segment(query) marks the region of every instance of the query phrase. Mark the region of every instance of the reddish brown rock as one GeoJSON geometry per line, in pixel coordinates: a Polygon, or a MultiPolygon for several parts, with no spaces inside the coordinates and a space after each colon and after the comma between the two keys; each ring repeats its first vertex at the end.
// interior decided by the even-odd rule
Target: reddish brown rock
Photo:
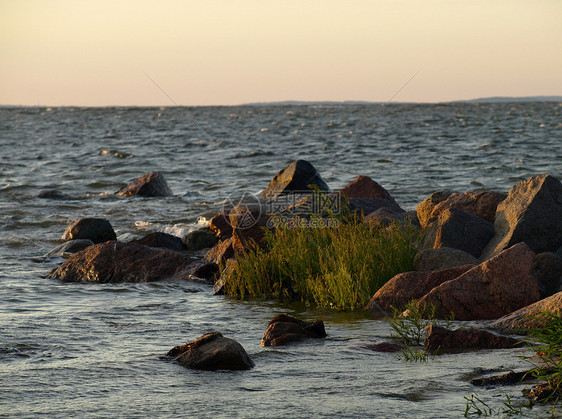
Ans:
{"type": "Polygon", "coordinates": [[[425,249],[417,253],[414,259],[414,268],[416,271],[429,272],[466,265],[478,265],[479,263],[478,259],[464,251],[458,249],[454,249],[446,247],[442,247],[437,249],[425,249]]]}
{"type": "Polygon", "coordinates": [[[496,319],[537,301],[540,297],[538,284],[531,274],[533,266],[535,254],[526,244],[520,243],[506,250],[497,256],[471,269],[455,279],[446,282],[436,287],[418,301],[422,304],[432,304],[436,306],[437,315],[443,318],[453,313],[456,320],[496,319]]]}
{"type": "Polygon", "coordinates": [[[187,253],[159,248],[154,248],[135,243],[125,243],[110,241],[91,246],[75,254],[58,267],[49,273],[48,277],[74,282],[148,282],[161,280],[173,277],[187,278],[187,269],[194,261],[187,253]]]}
{"type": "Polygon", "coordinates": [[[557,179],[548,175],[540,175],[519,183],[512,187],[507,198],[498,205],[494,226],[496,234],[484,250],[481,259],[485,260],[498,254],[505,249],[519,242],[525,242],[534,252],[539,253],[551,251],[555,252],[562,244],[562,183],[557,179]]]}
{"type": "Polygon", "coordinates": [[[544,320],[541,320],[541,314],[546,312],[558,316],[562,316],[562,291],[558,293],[529,305],[498,319],[493,325],[496,328],[503,331],[512,333],[523,332],[527,330],[544,326],[544,320]]]}
{"type": "Polygon", "coordinates": [[[219,241],[213,248],[208,251],[204,258],[204,260],[215,263],[215,264],[219,265],[228,259],[234,257],[233,239],[232,237],[227,239],[219,241]]]}
{"type": "Polygon", "coordinates": [[[284,194],[296,192],[300,193],[313,192],[309,185],[313,185],[322,191],[329,191],[329,188],[313,165],[307,161],[303,160],[298,160],[291,163],[286,167],[277,173],[270,182],[262,194],[261,199],[264,200],[277,197],[284,194]]]}
{"type": "Polygon", "coordinates": [[[116,194],[119,196],[132,196],[155,197],[163,197],[172,196],[173,194],[164,177],[160,172],[152,172],[147,174],[146,174],[141,177],[134,180],[128,185],[120,189],[116,194]]]}
{"type": "Polygon", "coordinates": [[[102,218],[84,217],[75,220],[67,226],[61,240],[66,241],[81,239],[88,239],[96,243],[102,243],[111,240],[116,240],[116,233],[108,220],[102,218]]]}
{"type": "Polygon", "coordinates": [[[498,204],[506,198],[508,194],[492,191],[472,191],[459,194],[455,193],[451,194],[443,201],[436,204],[429,216],[430,218],[437,217],[445,210],[451,208],[457,208],[477,216],[493,224],[495,220],[496,211],[498,204]]]}
{"type": "Polygon", "coordinates": [[[269,228],[269,217],[261,211],[250,210],[246,208],[237,206],[231,210],[229,215],[231,224],[233,227],[233,239],[232,243],[235,254],[243,254],[250,248],[256,245],[264,245],[264,240],[266,232],[269,228]]]}
{"type": "Polygon", "coordinates": [[[232,225],[230,224],[229,213],[228,211],[222,211],[222,212],[213,217],[210,221],[209,225],[209,229],[217,236],[222,239],[226,238],[232,235],[232,225]]]}
{"type": "Polygon", "coordinates": [[[145,246],[161,248],[167,248],[173,250],[181,251],[185,250],[185,246],[180,238],[166,233],[160,232],[154,232],[150,233],[142,238],[137,240],[131,240],[134,242],[145,245],[145,246]]]}
{"type": "Polygon", "coordinates": [[[437,286],[447,281],[454,279],[463,274],[473,267],[473,265],[467,265],[459,267],[451,268],[433,272],[407,272],[396,275],[379,289],[374,295],[366,307],[366,309],[388,311],[393,307],[402,307],[412,300],[421,298],[437,286]]]}
{"type": "Polygon", "coordinates": [[[386,189],[369,177],[360,175],[338,192],[343,196],[350,198],[371,198],[390,201],[393,205],[398,206],[398,204],[386,189]]]}
{"type": "Polygon", "coordinates": [[[312,322],[305,322],[285,314],[281,314],[273,318],[270,322],[261,341],[261,346],[280,346],[288,343],[300,341],[307,338],[325,338],[326,334],[323,322],[319,319],[312,322]]]}
{"type": "Polygon", "coordinates": [[[245,370],[250,369],[255,365],[244,349],[239,343],[231,339],[226,338],[219,332],[211,332],[194,341],[181,346],[177,346],[170,350],[167,355],[174,358],[176,361],[187,368],[194,369],[215,371],[216,370],[245,370]]]}
{"type": "Polygon", "coordinates": [[[422,228],[426,227],[431,217],[431,213],[436,205],[445,200],[450,196],[452,192],[448,191],[437,191],[432,193],[429,197],[425,199],[417,205],[417,209],[416,209],[419,222],[422,228]]]}
{"type": "Polygon", "coordinates": [[[222,295],[225,293],[225,289],[232,274],[234,273],[238,266],[238,262],[234,259],[227,259],[224,264],[224,267],[220,273],[220,275],[217,279],[215,276],[215,282],[213,286],[213,293],[216,295],[222,295]]]}
{"type": "Polygon", "coordinates": [[[450,330],[430,323],[426,328],[424,336],[424,347],[426,351],[433,353],[439,353],[456,352],[461,350],[482,349],[491,349],[512,348],[521,343],[519,340],[509,337],[501,336],[482,330],[471,328],[466,328],[454,330],[450,330]]]}

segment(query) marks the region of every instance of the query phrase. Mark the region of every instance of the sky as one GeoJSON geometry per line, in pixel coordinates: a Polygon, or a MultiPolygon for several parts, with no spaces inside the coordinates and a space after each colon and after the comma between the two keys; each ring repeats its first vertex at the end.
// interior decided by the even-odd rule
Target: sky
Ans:
{"type": "Polygon", "coordinates": [[[340,1],[322,0],[224,0],[187,1],[173,0],[0,0],[0,105],[103,106],[233,105],[245,103],[293,100],[312,101],[341,101],[348,100],[412,102],[435,102],[495,96],[562,95],[562,0],[352,0],[340,1]]]}

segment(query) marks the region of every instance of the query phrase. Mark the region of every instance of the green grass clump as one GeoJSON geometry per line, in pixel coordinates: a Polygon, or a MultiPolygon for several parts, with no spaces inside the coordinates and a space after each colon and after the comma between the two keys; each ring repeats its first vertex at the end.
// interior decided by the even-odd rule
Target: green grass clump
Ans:
{"type": "Polygon", "coordinates": [[[275,234],[267,233],[265,248],[256,247],[244,256],[238,258],[238,264],[225,285],[225,294],[235,298],[253,298],[257,297],[272,298],[284,301],[301,301],[309,305],[345,310],[363,309],[374,293],[393,276],[413,269],[414,245],[418,236],[417,229],[412,226],[394,223],[381,227],[366,224],[358,217],[351,217],[343,221],[319,228],[303,227],[291,228],[280,226],[275,234]]]}

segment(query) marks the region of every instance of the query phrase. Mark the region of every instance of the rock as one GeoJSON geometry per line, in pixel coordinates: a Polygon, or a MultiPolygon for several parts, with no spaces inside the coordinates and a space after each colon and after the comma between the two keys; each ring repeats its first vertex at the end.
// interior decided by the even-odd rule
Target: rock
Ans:
{"type": "Polygon", "coordinates": [[[385,208],[391,210],[393,214],[397,214],[406,213],[403,209],[396,204],[392,203],[391,201],[372,198],[350,198],[349,201],[350,210],[365,216],[373,213],[378,210],[385,208]]]}
{"type": "Polygon", "coordinates": [[[59,191],[50,189],[51,190],[44,190],[40,191],[37,197],[43,199],[64,200],[69,199],[69,197],[59,191]]]}
{"type": "Polygon", "coordinates": [[[544,298],[550,296],[559,291],[560,287],[562,284],[562,258],[558,257],[555,253],[549,252],[544,252],[537,255],[535,259],[535,265],[533,270],[533,274],[538,281],[541,291],[541,297],[544,298]]]}
{"type": "Polygon", "coordinates": [[[224,289],[230,278],[230,277],[239,264],[235,259],[226,259],[224,267],[222,271],[219,278],[215,282],[213,286],[213,295],[222,295],[226,292],[224,289]]]}
{"type": "Polygon", "coordinates": [[[210,230],[206,229],[201,229],[190,232],[185,238],[185,245],[188,250],[193,251],[209,248],[211,248],[218,244],[219,240],[210,230]]]}
{"type": "Polygon", "coordinates": [[[78,252],[94,244],[93,240],[85,239],[74,239],[76,240],[71,240],[64,243],[58,246],[46,255],[47,257],[62,256],[66,254],[73,254],[78,252]]]}
{"type": "Polygon", "coordinates": [[[388,224],[392,222],[405,222],[405,216],[407,213],[402,210],[398,210],[394,208],[382,207],[375,211],[368,214],[365,218],[365,222],[371,225],[384,225],[388,224]]]}
{"type": "Polygon", "coordinates": [[[232,227],[230,223],[229,216],[229,211],[222,211],[222,212],[213,217],[210,221],[209,225],[209,229],[217,236],[222,239],[232,236],[232,227]]]}
{"type": "Polygon", "coordinates": [[[478,265],[479,263],[478,259],[464,251],[446,247],[442,247],[437,249],[425,249],[417,253],[414,259],[414,268],[416,271],[427,272],[467,265],[478,265]]]}
{"type": "Polygon", "coordinates": [[[562,244],[562,183],[557,179],[549,175],[540,175],[519,183],[512,187],[507,198],[498,205],[494,226],[496,234],[484,250],[481,259],[485,260],[498,254],[505,249],[519,242],[525,242],[536,254],[549,251],[555,252],[562,244]]]}
{"type": "Polygon", "coordinates": [[[247,208],[237,206],[231,210],[229,216],[231,225],[233,226],[233,239],[232,244],[235,255],[243,254],[255,245],[263,246],[266,232],[270,227],[268,222],[270,217],[261,212],[248,210],[247,208]]]}
{"type": "Polygon", "coordinates": [[[174,277],[187,278],[187,269],[194,261],[184,252],[180,252],[167,249],[149,247],[136,243],[124,243],[111,241],[91,246],[75,254],[58,267],[50,272],[47,277],[73,282],[95,282],[106,283],[129,282],[148,282],[161,280],[174,277]]]}
{"type": "Polygon", "coordinates": [[[116,234],[108,220],[100,218],[88,218],[84,217],[75,220],[69,224],[60,240],[66,241],[80,239],[88,239],[96,243],[102,243],[111,240],[116,240],[116,234]]]}
{"type": "Polygon", "coordinates": [[[540,297],[538,284],[531,274],[535,255],[523,242],[506,250],[495,257],[471,269],[455,279],[446,282],[436,287],[419,300],[420,304],[432,304],[436,306],[436,315],[443,318],[453,313],[456,320],[496,319],[537,301],[540,297]]]}
{"type": "Polygon", "coordinates": [[[213,371],[218,370],[245,370],[253,368],[254,364],[243,347],[237,342],[231,339],[225,337],[219,332],[213,332],[204,335],[195,341],[186,344],[181,346],[177,346],[170,350],[167,355],[173,358],[186,368],[213,371]]]}
{"type": "Polygon", "coordinates": [[[477,216],[455,208],[449,208],[441,213],[439,217],[431,219],[423,231],[421,241],[421,249],[447,247],[462,250],[477,258],[479,257],[485,247],[494,235],[494,229],[492,224],[477,216]]]}
{"type": "Polygon", "coordinates": [[[261,341],[261,346],[281,346],[292,342],[296,342],[308,338],[323,338],[327,336],[325,330],[323,322],[318,319],[312,322],[305,322],[285,314],[281,314],[273,318],[270,322],[261,341]]]}
{"type": "Polygon", "coordinates": [[[207,253],[204,258],[205,262],[206,261],[212,262],[219,265],[228,259],[234,257],[233,240],[232,237],[224,240],[220,240],[212,249],[210,249],[207,253]]]}
{"type": "Polygon", "coordinates": [[[423,200],[417,207],[417,214],[420,224],[422,228],[426,227],[431,217],[431,214],[435,206],[439,203],[446,200],[453,192],[447,191],[437,191],[432,193],[429,197],[423,200]]]}
{"type": "Polygon", "coordinates": [[[120,189],[116,194],[118,196],[131,196],[154,197],[165,197],[172,196],[173,194],[164,177],[160,172],[152,172],[147,174],[146,174],[141,177],[134,180],[128,185],[120,189]]]}
{"type": "Polygon", "coordinates": [[[540,318],[541,313],[547,312],[557,316],[562,316],[562,291],[529,305],[502,317],[493,323],[493,327],[505,332],[514,333],[524,332],[527,330],[544,326],[544,322],[540,318]]]}
{"type": "Polygon", "coordinates": [[[456,352],[460,350],[475,349],[490,349],[513,348],[522,342],[518,340],[510,337],[501,336],[482,330],[471,328],[465,328],[454,330],[450,330],[430,323],[425,329],[424,340],[424,347],[426,351],[433,353],[441,353],[456,352]]]}
{"type": "Polygon", "coordinates": [[[165,248],[178,251],[184,251],[185,247],[182,241],[179,237],[165,233],[161,232],[154,232],[147,235],[140,239],[132,240],[132,242],[138,243],[146,246],[160,248],[165,248]]]}
{"type": "Polygon", "coordinates": [[[262,194],[261,199],[265,200],[271,198],[275,198],[280,195],[292,192],[297,192],[301,193],[310,191],[314,191],[308,186],[312,184],[315,185],[322,191],[329,191],[329,188],[313,165],[307,161],[303,160],[298,160],[291,163],[276,174],[262,194]]]}
{"type": "Polygon", "coordinates": [[[503,386],[508,385],[515,385],[519,384],[524,380],[535,379],[535,378],[530,370],[526,371],[522,371],[518,372],[511,371],[508,373],[494,376],[479,378],[474,379],[470,381],[472,385],[489,387],[490,386],[495,386],[499,385],[503,386]]]}
{"type": "Polygon", "coordinates": [[[499,192],[489,191],[475,191],[465,192],[460,194],[454,193],[450,195],[443,201],[436,204],[430,214],[430,218],[437,217],[445,210],[451,208],[457,208],[477,216],[493,224],[495,220],[497,205],[507,197],[507,194],[499,192]]]}
{"type": "Polygon", "coordinates": [[[189,268],[188,273],[190,278],[193,277],[207,280],[211,280],[215,278],[215,277],[220,271],[219,267],[215,262],[202,261],[197,261],[189,268]]]}
{"type": "Polygon", "coordinates": [[[371,198],[389,201],[394,206],[399,206],[398,204],[386,189],[369,177],[360,175],[338,192],[339,194],[349,199],[354,198],[371,198]]]}
{"type": "Polygon", "coordinates": [[[395,352],[399,352],[406,348],[405,346],[399,343],[391,342],[377,342],[373,343],[361,345],[361,348],[370,350],[376,352],[391,353],[395,352]]]}
{"type": "Polygon", "coordinates": [[[473,265],[466,265],[461,267],[456,267],[433,272],[407,272],[396,275],[380,288],[374,295],[365,308],[370,310],[389,311],[394,307],[399,308],[404,306],[412,300],[421,298],[437,286],[447,281],[454,279],[463,274],[473,267],[473,265]]]}

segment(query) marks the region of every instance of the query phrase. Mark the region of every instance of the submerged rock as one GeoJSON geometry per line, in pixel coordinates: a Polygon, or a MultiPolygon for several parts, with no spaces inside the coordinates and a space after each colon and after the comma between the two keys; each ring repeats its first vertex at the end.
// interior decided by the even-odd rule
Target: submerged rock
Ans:
{"type": "Polygon", "coordinates": [[[479,265],[479,260],[473,256],[462,250],[445,247],[435,249],[425,249],[417,253],[414,259],[414,268],[416,271],[429,272],[456,267],[466,265],[479,265]]]}
{"type": "Polygon", "coordinates": [[[420,304],[432,304],[436,306],[436,314],[441,317],[446,317],[453,313],[456,320],[496,319],[537,301],[540,297],[538,284],[531,274],[534,262],[535,253],[525,244],[519,243],[501,253],[497,256],[471,269],[455,279],[446,282],[434,288],[427,294],[419,300],[420,304]]]}
{"type": "Polygon", "coordinates": [[[102,243],[111,240],[116,240],[116,234],[108,220],[102,218],[84,217],[75,220],[69,224],[61,238],[61,240],[66,241],[80,239],[87,239],[92,241],[95,243],[102,243]]]}
{"type": "Polygon", "coordinates": [[[505,374],[498,375],[473,379],[469,382],[474,385],[479,386],[495,386],[499,385],[503,386],[508,385],[516,385],[521,383],[522,381],[531,379],[536,380],[536,379],[530,370],[517,372],[511,371],[505,374]]]}
{"type": "Polygon", "coordinates": [[[177,346],[170,350],[167,355],[174,358],[176,361],[187,368],[193,369],[214,371],[217,370],[245,370],[253,368],[254,364],[243,347],[237,342],[231,339],[225,337],[219,332],[213,332],[204,335],[195,341],[186,344],[181,346],[177,346]]]}
{"type": "Polygon", "coordinates": [[[44,199],[61,200],[65,200],[70,198],[66,195],[57,190],[51,189],[47,190],[41,190],[37,196],[39,198],[44,199]]]}
{"type": "Polygon", "coordinates": [[[276,174],[262,194],[260,198],[264,200],[277,197],[290,192],[301,192],[314,191],[308,186],[312,184],[315,185],[322,191],[329,191],[329,188],[313,165],[307,161],[303,160],[298,160],[291,163],[276,174]]]}
{"type": "Polygon", "coordinates": [[[149,247],[136,243],[125,243],[110,241],[88,247],[72,256],[57,268],[51,271],[47,277],[73,282],[99,282],[104,283],[127,282],[150,282],[175,277],[187,278],[187,268],[194,262],[187,253],[166,249],[149,247]]]}
{"type": "Polygon", "coordinates": [[[134,180],[128,185],[116,192],[116,196],[132,196],[155,197],[165,197],[172,196],[173,194],[164,177],[160,172],[153,172],[146,174],[141,177],[134,180]]]}
{"type": "Polygon", "coordinates": [[[323,338],[327,336],[325,330],[323,321],[318,319],[311,322],[305,322],[295,318],[286,314],[281,314],[273,318],[270,322],[261,341],[261,346],[281,346],[293,342],[297,342],[309,338],[323,338]]]}
{"type": "Polygon", "coordinates": [[[182,241],[179,237],[169,234],[161,232],[154,232],[150,233],[142,238],[137,240],[132,240],[132,242],[138,243],[146,246],[160,248],[165,248],[180,251],[184,251],[185,247],[182,241]]]}
{"type": "Polygon", "coordinates": [[[439,353],[456,352],[460,350],[481,349],[490,349],[513,348],[522,342],[518,340],[510,337],[496,335],[487,331],[471,328],[465,328],[454,330],[450,330],[430,323],[426,328],[424,336],[424,347],[426,351],[433,353],[439,353]]]}

